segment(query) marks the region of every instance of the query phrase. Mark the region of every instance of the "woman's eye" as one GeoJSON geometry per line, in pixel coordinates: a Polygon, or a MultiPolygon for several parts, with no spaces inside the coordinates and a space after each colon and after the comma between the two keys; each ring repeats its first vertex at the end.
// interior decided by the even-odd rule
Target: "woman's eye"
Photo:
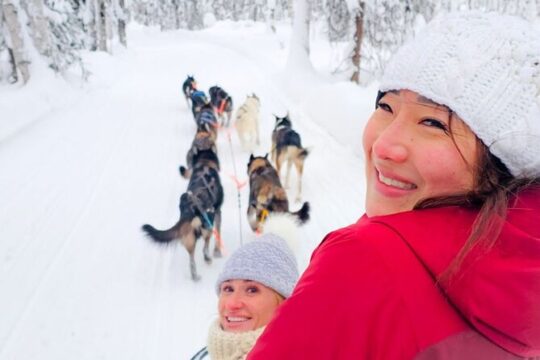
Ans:
{"type": "Polygon", "coordinates": [[[233,287],[229,285],[224,285],[223,287],[222,285],[221,292],[227,293],[230,293],[234,291],[233,287]]]}
{"type": "Polygon", "coordinates": [[[258,287],[255,286],[251,286],[247,288],[247,292],[251,294],[258,293],[259,291],[258,287]]]}
{"type": "Polygon", "coordinates": [[[443,122],[439,120],[433,119],[423,119],[421,123],[425,125],[430,127],[434,127],[442,130],[446,132],[448,131],[448,126],[443,122]]]}
{"type": "Polygon", "coordinates": [[[388,104],[381,101],[379,101],[378,106],[378,108],[382,108],[381,109],[388,112],[393,113],[392,109],[388,104]]]}

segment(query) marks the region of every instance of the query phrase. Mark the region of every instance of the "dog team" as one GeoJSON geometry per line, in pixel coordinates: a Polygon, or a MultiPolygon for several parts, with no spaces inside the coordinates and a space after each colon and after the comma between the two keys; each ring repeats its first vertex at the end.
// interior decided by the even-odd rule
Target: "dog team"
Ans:
{"type": "MultiPolygon", "coordinates": [[[[159,230],[148,224],[142,225],[142,229],[154,242],[166,244],[178,239],[189,253],[191,278],[195,281],[199,280],[194,254],[197,240],[202,237],[204,241],[203,252],[205,262],[209,264],[212,260],[210,253],[210,241],[213,234],[215,239],[213,257],[221,257],[221,210],[224,200],[224,191],[221,181],[217,142],[218,132],[221,127],[229,127],[233,112],[233,99],[226,91],[217,85],[209,88],[210,100],[204,91],[200,90],[194,77],[190,74],[183,83],[182,90],[187,106],[191,108],[196,127],[195,135],[186,156],[186,164],[179,167],[180,176],[188,180],[187,190],[180,196],[180,219],[168,230],[159,230]]],[[[253,151],[260,144],[259,121],[260,99],[252,93],[236,111],[234,124],[242,149],[251,153],[247,166],[247,174],[249,178],[249,200],[247,206],[247,217],[249,225],[254,232],[259,232],[270,213],[290,213],[298,219],[298,223],[302,224],[309,220],[309,203],[305,201],[298,211],[290,212],[286,189],[289,185],[290,171],[294,163],[297,174],[297,192],[296,201],[301,201],[302,177],[304,162],[309,153],[307,149],[302,147],[300,135],[294,130],[288,114],[284,117],[275,116],[275,124],[272,133],[271,161],[266,156],[254,156],[253,151]],[[282,167],[286,167],[285,188],[280,179],[282,167]]]]}

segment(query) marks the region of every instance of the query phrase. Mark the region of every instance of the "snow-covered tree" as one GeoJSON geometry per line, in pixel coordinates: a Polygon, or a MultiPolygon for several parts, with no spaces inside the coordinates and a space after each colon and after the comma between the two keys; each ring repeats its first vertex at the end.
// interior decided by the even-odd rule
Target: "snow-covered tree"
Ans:
{"type": "Polygon", "coordinates": [[[290,42],[290,46],[288,58],[286,66],[287,69],[296,69],[301,68],[312,72],[313,68],[309,57],[310,51],[310,4],[308,0],[294,0],[294,13],[293,28],[290,42]]]}
{"type": "Polygon", "coordinates": [[[346,39],[350,33],[351,25],[351,14],[346,0],[327,0],[325,8],[322,12],[326,14],[328,38],[332,42],[346,39]]]}
{"type": "Polygon", "coordinates": [[[393,0],[377,1],[371,0],[364,2],[363,32],[364,42],[362,57],[366,69],[375,75],[379,74],[390,57],[405,40],[413,34],[414,28],[414,23],[416,15],[413,11],[412,0],[393,0]]]}
{"type": "Polygon", "coordinates": [[[4,0],[0,3],[2,7],[2,22],[4,25],[2,30],[6,29],[6,42],[12,68],[12,72],[10,76],[13,82],[17,82],[19,72],[25,84],[30,78],[29,64],[30,62],[26,52],[22,27],[19,21],[19,12],[12,0],[4,0]]]}
{"type": "MultiPolygon", "coordinates": [[[[79,15],[77,6],[74,2],[68,1],[63,1],[45,0],[43,8],[38,13],[40,17],[44,16],[38,28],[30,27],[29,31],[33,38],[35,46],[51,68],[56,72],[62,73],[74,64],[78,65],[84,77],[86,74],[80,54],[80,50],[85,49],[88,43],[82,19],[79,15]],[[47,38],[44,46],[38,46],[37,42],[47,38]],[[38,33],[42,31],[48,35],[46,37],[38,33]]],[[[35,5],[41,1],[38,0],[32,0],[33,6],[26,6],[29,19],[32,15],[30,14],[40,8],[35,5]]]]}

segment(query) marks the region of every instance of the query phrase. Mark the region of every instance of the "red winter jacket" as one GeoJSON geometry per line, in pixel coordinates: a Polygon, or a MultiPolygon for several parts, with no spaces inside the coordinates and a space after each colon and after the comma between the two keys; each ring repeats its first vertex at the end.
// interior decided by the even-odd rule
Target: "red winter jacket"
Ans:
{"type": "Polygon", "coordinates": [[[513,201],[496,247],[483,256],[468,256],[454,282],[438,287],[434,280],[451,262],[468,236],[476,212],[457,207],[447,207],[369,218],[364,216],[355,224],[329,234],[314,252],[309,266],[301,278],[292,295],[278,310],[276,317],[268,326],[249,355],[249,360],[278,359],[511,359],[523,357],[540,357],[540,190],[528,190],[513,201]]]}

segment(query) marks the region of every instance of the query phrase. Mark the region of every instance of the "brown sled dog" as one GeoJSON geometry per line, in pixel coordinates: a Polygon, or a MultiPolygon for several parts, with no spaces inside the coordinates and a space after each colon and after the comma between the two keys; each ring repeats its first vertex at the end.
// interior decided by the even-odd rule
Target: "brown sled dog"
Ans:
{"type": "MultiPolygon", "coordinates": [[[[216,153],[211,149],[197,151],[193,156],[193,166],[191,170],[191,175],[187,190],[180,198],[180,219],[174,226],[167,230],[159,230],[148,224],[142,225],[142,230],[154,241],[160,243],[168,243],[178,239],[185,247],[189,254],[191,276],[194,281],[201,279],[197,273],[194,255],[196,241],[202,236],[205,241],[203,251],[205,261],[211,264],[211,258],[209,254],[209,245],[214,227],[219,234],[221,222],[221,207],[223,203],[224,194],[219,175],[219,165],[216,153]]],[[[221,252],[217,243],[214,250],[214,257],[221,257],[221,252]]]]}
{"type": "Polygon", "coordinates": [[[248,221],[253,231],[258,231],[268,214],[274,212],[286,212],[296,216],[301,224],[309,220],[309,203],[305,201],[300,210],[293,212],[289,212],[289,205],[286,193],[275,170],[268,159],[268,154],[263,157],[255,157],[251,155],[247,166],[247,170],[249,178],[250,190],[249,200],[247,213],[248,221]]]}
{"type": "Polygon", "coordinates": [[[301,201],[302,183],[302,177],[305,159],[309,153],[308,149],[302,148],[300,136],[297,132],[292,129],[292,123],[288,115],[282,118],[275,116],[276,120],[274,129],[272,133],[272,160],[276,166],[277,173],[281,176],[281,171],[282,165],[287,164],[285,179],[284,184],[287,189],[289,186],[289,178],[292,165],[294,163],[297,173],[297,192],[296,201],[301,201]]]}

